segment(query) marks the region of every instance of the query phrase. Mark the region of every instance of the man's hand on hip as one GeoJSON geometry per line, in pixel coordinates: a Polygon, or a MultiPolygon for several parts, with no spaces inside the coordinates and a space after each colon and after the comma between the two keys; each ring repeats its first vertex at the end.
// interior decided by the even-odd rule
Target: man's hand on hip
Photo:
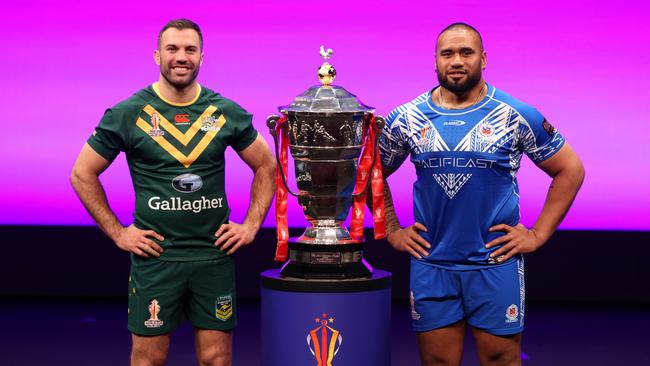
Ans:
{"type": "Polygon", "coordinates": [[[159,257],[163,250],[159,245],[148,237],[152,237],[162,242],[164,239],[161,235],[152,230],[143,230],[139,229],[132,224],[131,225],[123,229],[115,241],[116,245],[123,250],[147,258],[151,256],[159,257]]]}
{"type": "Polygon", "coordinates": [[[257,231],[255,228],[247,224],[238,224],[229,220],[229,224],[223,224],[214,235],[218,238],[214,244],[229,255],[233,254],[237,250],[242,246],[250,244],[253,240],[257,231]]]}
{"type": "Polygon", "coordinates": [[[405,251],[409,253],[414,257],[419,259],[429,254],[427,250],[431,248],[431,246],[423,237],[419,235],[419,231],[427,232],[426,227],[417,221],[416,223],[405,228],[400,229],[388,234],[387,239],[390,244],[398,251],[405,251]]]}
{"type": "Polygon", "coordinates": [[[515,255],[532,252],[536,250],[543,244],[545,240],[539,237],[535,230],[526,228],[523,224],[517,224],[515,227],[504,224],[498,224],[489,229],[490,232],[499,231],[505,232],[506,234],[486,244],[486,248],[491,248],[499,245],[503,245],[489,255],[498,262],[503,262],[515,255]]]}

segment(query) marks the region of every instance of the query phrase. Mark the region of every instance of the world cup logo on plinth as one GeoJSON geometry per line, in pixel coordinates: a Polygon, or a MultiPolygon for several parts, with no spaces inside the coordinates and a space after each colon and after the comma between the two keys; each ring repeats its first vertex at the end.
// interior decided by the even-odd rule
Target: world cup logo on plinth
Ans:
{"type": "MultiPolygon", "coordinates": [[[[383,118],[374,114],[374,108],[365,105],[341,86],[331,85],[337,75],[333,66],[325,61],[318,70],[318,77],[322,84],[310,88],[295,98],[291,104],[278,108],[281,114],[268,117],[267,124],[273,136],[278,166],[276,173],[276,213],[278,245],[275,260],[286,261],[280,274],[288,277],[334,279],[370,277],[373,269],[363,258],[362,247],[363,239],[363,225],[367,194],[372,194],[373,217],[375,226],[375,238],[384,238],[385,232],[383,193],[383,179],[377,145],[380,132],[385,122],[383,118]],[[299,238],[289,238],[287,219],[287,194],[296,196],[310,225],[299,238]],[[297,193],[288,186],[288,154],[289,149],[294,162],[297,193]],[[350,230],[343,226],[351,207],[353,212],[350,230]]],[[[326,50],[321,45],[321,54],[326,61],[333,54],[331,49],[326,50]]]]}
{"type": "Polygon", "coordinates": [[[334,321],[334,317],[324,313],[319,317],[315,317],[315,322],[320,324],[319,326],[311,330],[307,336],[307,342],[309,349],[314,357],[316,358],[317,366],[332,366],[332,361],[337,354],[341,346],[343,338],[339,331],[339,330],[333,328],[332,324],[334,321]]]}

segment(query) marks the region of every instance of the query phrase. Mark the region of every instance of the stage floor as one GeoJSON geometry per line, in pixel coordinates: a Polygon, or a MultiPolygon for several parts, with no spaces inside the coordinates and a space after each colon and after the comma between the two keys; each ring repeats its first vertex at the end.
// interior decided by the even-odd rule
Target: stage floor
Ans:
{"type": "MultiPolygon", "coordinates": [[[[31,365],[87,365],[102,366],[127,365],[129,358],[130,335],[126,329],[127,308],[125,299],[90,300],[86,299],[53,300],[0,298],[0,365],[14,366],[31,365]]],[[[615,366],[650,365],[650,305],[635,305],[568,303],[562,304],[532,303],[526,308],[526,329],[523,340],[523,365],[562,366],[566,365],[615,366]]],[[[260,324],[259,303],[254,301],[239,301],[239,325],[234,334],[234,366],[258,365],[260,354],[259,328],[260,324]]],[[[415,336],[410,327],[410,311],[407,303],[394,303],[392,320],[392,364],[398,366],[419,365],[415,336]]],[[[191,328],[186,324],[173,334],[168,365],[196,365],[191,328]]],[[[470,335],[466,340],[463,364],[468,366],[479,365],[470,335]]]]}

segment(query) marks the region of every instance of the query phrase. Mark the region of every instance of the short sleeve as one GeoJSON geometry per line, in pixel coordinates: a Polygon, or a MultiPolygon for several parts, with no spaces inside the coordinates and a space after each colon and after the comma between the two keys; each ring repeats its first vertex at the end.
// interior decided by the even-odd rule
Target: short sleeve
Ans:
{"type": "Polygon", "coordinates": [[[93,133],[89,138],[87,142],[96,152],[109,161],[113,161],[121,151],[125,151],[127,139],[123,124],[121,122],[115,115],[111,109],[107,109],[99,124],[95,129],[93,133]]]}
{"type": "Polygon", "coordinates": [[[528,108],[522,111],[523,123],[521,123],[518,130],[519,136],[519,146],[523,151],[535,164],[539,164],[554,155],[564,145],[565,141],[564,137],[554,128],[540,112],[533,108],[528,108]]]}
{"type": "Polygon", "coordinates": [[[236,105],[226,112],[227,121],[231,122],[233,127],[233,134],[230,140],[230,144],[234,150],[239,151],[243,150],[252,144],[257,137],[258,133],[252,124],[252,115],[242,108],[236,105]]]}
{"type": "Polygon", "coordinates": [[[405,125],[404,120],[404,113],[396,109],[388,115],[385,126],[384,126],[379,139],[379,146],[382,165],[391,170],[396,170],[404,161],[409,154],[409,150],[407,142],[404,137],[403,129],[405,125]]]}

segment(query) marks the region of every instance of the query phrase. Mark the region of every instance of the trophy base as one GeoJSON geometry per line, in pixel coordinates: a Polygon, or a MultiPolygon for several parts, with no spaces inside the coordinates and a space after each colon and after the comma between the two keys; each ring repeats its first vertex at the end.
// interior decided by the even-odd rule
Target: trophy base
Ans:
{"type": "Polygon", "coordinates": [[[344,279],[372,277],[372,267],[363,259],[362,250],[362,244],[342,244],[338,245],[314,244],[306,244],[297,242],[289,243],[289,259],[283,266],[281,270],[281,276],[305,279],[344,279]]]}

